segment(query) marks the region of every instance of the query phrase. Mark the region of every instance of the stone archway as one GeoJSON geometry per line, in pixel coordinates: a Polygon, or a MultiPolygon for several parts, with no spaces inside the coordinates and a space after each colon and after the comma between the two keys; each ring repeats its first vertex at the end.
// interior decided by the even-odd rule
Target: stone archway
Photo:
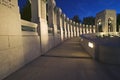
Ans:
{"type": "Polygon", "coordinates": [[[108,18],[108,32],[113,32],[113,27],[112,20],[113,22],[112,18],[108,18]]]}
{"type": "Polygon", "coordinates": [[[98,19],[97,23],[98,31],[99,32],[103,32],[101,19],[98,19]]]}
{"type": "Polygon", "coordinates": [[[109,30],[109,32],[114,32],[112,31],[116,32],[116,11],[114,10],[104,10],[96,14],[96,23],[95,23],[97,27],[98,32],[101,31],[101,28],[103,32],[108,32],[108,28],[109,30]],[[102,24],[101,26],[99,24],[99,19],[101,19],[101,23],[102,21],[101,25],[102,24]],[[99,30],[98,31],[98,27],[99,25],[100,27],[99,26],[99,30]],[[109,29],[108,27],[109,24],[109,29]]]}

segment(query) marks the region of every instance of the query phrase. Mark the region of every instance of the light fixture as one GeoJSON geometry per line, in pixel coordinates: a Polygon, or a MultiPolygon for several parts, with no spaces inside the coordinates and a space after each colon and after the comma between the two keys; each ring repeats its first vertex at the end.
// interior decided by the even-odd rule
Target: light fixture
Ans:
{"type": "Polygon", "coordinates": [[[97,23],[100,25],[101,25],[101,22],[97,23]]]}
{"type": "Polygon", "coordinates": [[[83,39],[80,40],[83,41],[83,39]]]}
{"type": "Polygon", "coordinates": [[[95,47],[93,46],[95,45],[91,42],[88,42],[88,46],[91,48],[95,47]]]}

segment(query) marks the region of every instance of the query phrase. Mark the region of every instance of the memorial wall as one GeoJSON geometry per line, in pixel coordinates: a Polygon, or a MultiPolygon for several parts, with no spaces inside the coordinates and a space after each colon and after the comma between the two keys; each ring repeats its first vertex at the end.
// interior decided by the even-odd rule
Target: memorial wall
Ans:
{"type": "MultiPolygon", "coordinates": [[[[71,20],[67,17],[65,15],[60,8],[57,7],[55,1],[53,0],[49,0],[47,4],[49,5],[47,6],[45,1],[43,0],[31,0],[31,7],[32,15],[31,22],[23,20],[21,20],[20,15],[19,9],[18,2],[17,0],[0,0],[0,80],[1,80],[9,75],[22,67],[26,64],[30,62],[40,56],[43,55],[51,49],[62,43],[62,42],[71,38],[79,36],[81,34],[83,34],[86,28],[84,26],[84,30],[83,31],[82,24],[80,25],[71,20]],[[48,8],[48,11],[46,11],[46,8],[48,8]]],[[[90,31],[94,31],[96,30],[92,30],[90,31]]]]}

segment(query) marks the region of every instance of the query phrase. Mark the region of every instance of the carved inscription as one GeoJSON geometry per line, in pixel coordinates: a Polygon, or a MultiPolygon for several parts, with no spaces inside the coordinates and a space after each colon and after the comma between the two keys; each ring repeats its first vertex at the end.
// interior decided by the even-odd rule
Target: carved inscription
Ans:
{"type": "Polygon", "coordinates": [[[0,0],[0,5],[2,5],[8,8],[12,8],[16,6],[11,2],[13,1],[10,0],[0,0]]]}

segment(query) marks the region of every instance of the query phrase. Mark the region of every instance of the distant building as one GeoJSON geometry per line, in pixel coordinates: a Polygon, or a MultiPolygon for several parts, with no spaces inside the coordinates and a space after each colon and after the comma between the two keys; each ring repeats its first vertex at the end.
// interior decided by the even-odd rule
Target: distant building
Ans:
{"type": "Polygon", "coordinates": [[[95,24],[97,27],[96,28],[97,32],[116,32],[116,11],[114,10],[104,10],[96,14],[95,24]]]}

